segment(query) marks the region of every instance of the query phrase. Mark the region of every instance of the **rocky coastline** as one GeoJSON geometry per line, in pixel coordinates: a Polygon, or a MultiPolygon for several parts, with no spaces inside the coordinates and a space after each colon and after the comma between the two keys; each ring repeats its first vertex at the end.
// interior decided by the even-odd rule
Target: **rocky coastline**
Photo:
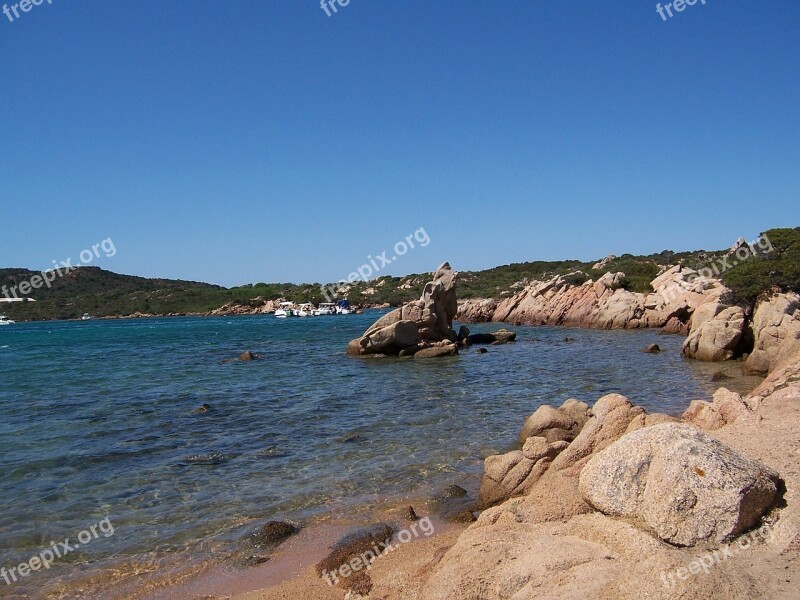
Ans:
{"type": "Polygon", "coordinates": [[[696,271],[676,265],[666,270],[651,282],[653,292],[647,294],[627,291],[621,287],[625,273],[608,273],[596,281],[588,281],[579,285],[570,282],[567,276],[557,276],[545,282],[533,282],[511,297],[503,300],[489,299],[469,299],[459,304],[456,320],[463,323],[498,322],[519,325],[545,325],[608,329],[661,328],[663,333],[686,335],[682,353],[688,358],[715,362],[743,358],[745,374],[764,376],[800,348],[800,320],[796,317],[800,306],[800,297],[797,293],[775,291],[769,294],[762,294],[752,306],[743,306],[734,302],[732,292],[718,279],[704,276],[696,271]]]}
{"type": "MultiPolygon", "coordinates": [[[[720,387],[711,401],[693,401],[682,415],[650,414],[619,394],[607,394],[590,406],[573,399],[558,406],[541,405],[521,426],[518,449],[486,458],[479,496],[468,508],[478,519],[462,531],[412,544],[375,563],[358,578],[358,585],[326,586],[312,569],[279,586],[238,597],[243,600],[298,597],[366,599],[535,598],[795,598],[800,569],[800,371],[800,299],[794,294],[775,293],[764,297],[750,310],[726,304],[726,289],[718,281],[705,280],[677,267],[665,271],[654,284],[654,294],[638,295],[615,288],[615,275],[578,287],[556,279],[545,285],[534,284],[506,302],[472,301],[459,305],[457,320],[508,321],[517,323],[564,324],[603,328],[667,327],[673,333],[688,334],[683,346],[684,356],[705,360],[741,359],[742,371],[767,375],[753,392],[741,395],[720,387]],[[545,310],[563,308],[545,319],[545,310]]],[[[355,355],[397,355],[424,332],[428,343],[461,346],[468,332],[455,333],[451,327],[452,296],[432,293],[383,317],[348,349],[355,355]],[[405,323],[407,337],[395,335],[398,323],[405,323]]],[[[454,294],[456,276],[445,263],[433,281],[448,280],[454,294]]],[[[449,287],[433,285],[429,292],[449,287]]]]}

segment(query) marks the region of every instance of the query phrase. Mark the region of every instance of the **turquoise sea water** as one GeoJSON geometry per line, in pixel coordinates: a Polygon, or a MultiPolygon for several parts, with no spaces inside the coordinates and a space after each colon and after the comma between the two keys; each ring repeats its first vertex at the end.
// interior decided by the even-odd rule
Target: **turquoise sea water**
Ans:
{"type": "MultiPolygon", "coordinates": [[[[601,331],[518,327],[518,343],[490,348],[484,356],[467,349],[459,357],[426,361],[407,359],[353,359],[343,354],[347,342],[365,330],[381,313],[370,311],[361,315],[279,320],[269,316],[222,318],[187,318],[18,324],[0,329],[0,566],[13,567],[50,545],[109,517],[115,535],[94,540],[52,566],[8,587],[0,578],[0,596],[36,597],[51,584],[79,575],[89,564],[103,569],[186,553],[194,558],[219,556],[239,546],[250,525],[272,518],[305,520],[327,512],[345,510],[368,500],[425,492],[454,482],[474,487],[485,454],[509,449],[525,418],[542,403],[558,404],[572,396],[591,403],[607,392],[620,392],[651,411],[680,413],[692,399],[709,397],[708,372],[679,357],[682,338],[661,336],[651,331],[601,331]],[[224,362],[250,348],[264,359],[253,363],[224,362]],[[657,356],[639,350],[654,341],[666,350],[657,356]],[[192,414],[204,402],[212,407],[205,414],[192,414]]],[[[498,325],[472,326],[473,331],[498,329],[498,325]]]]}

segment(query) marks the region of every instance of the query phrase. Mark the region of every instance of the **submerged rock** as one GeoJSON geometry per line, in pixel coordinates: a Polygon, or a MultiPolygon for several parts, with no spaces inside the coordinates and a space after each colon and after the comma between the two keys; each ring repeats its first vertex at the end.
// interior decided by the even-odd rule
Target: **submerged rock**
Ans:
{"type": "Polygon", "coordinates": [[[432,358],[450,356],[454,356],[458,354],[458,347],[455,343],[436,346],[434,346],[420,350],[414,354],[414,358],[432,358]]]}
{"type": "Polygon", "coordinates": [[[203,403],[203,404],[196,408],[192,411],[192,414],[202,414],[207,412],[211,410],[211,406],[207,403],[203,403]]]}
{"type": "Polygon", "coordinates": [[[479,333],[473,334],[466,337],[463,343],[467,346],[478,344],[502,344],[515,341],[516,337],[516,333],[503,329],[502,329],[495,332],[479,333]]]}
{"type": "Polygon", "coordinates": [[[277,545],[300,531],[299,527],[291,523],[280,521],[269,521],[258,530],[251,535],[251,541],[257,546],[270,546],[277,545]]]}
{"type": "Polygon", "coordinates": [[[474,513],[476,505],[473,499],[469,497],[468,491],[457,485],[450,485],[435,495],[431,500],[431,506],[444,521],[452,523],[469,523],[476,520],[474,513]]]}
{"type": "Polygon", "coordinates": [[[393,528],[386,524],[382,523],[357,530],[343,537],[331,548],[331,552],[314,566],[319,574],[326,572],[332,573],[343,565],[367,552],[372,552],[376,557],[388,545],[394,532],[393,528]]]}
{"type": "Polygon", "coordinates": [[[668,423],[642,429],[625,436],[592,458],[581,470],[579,485],[580,493],[589,504],[604,514],[639,520],[665,541],[679,546],[692,546],[704,541],[723,542],[753,527],[774,504],[778,494],[779,476],[769,468],[747,457],[687,424],[668,423]]]}
{"type": "Polygon", "coordinates": [[[186,462],[196,465],[208,465],[210,466],[222,464],[230,460],[231,456],[225,454],[221,452],[216,451],[206,454],[197,454],[186,456],[186,462]]]}
{"type": "Polygon", "coordinates": [[[643,350],[644,353],[655,354],[660,353],[661,349],[658,344],[651,344],[646,347],[643,350]]]}
{"type": "Polygon", "coordinates": [[[243,362],[250,362],[256,360],[260,360],[262,357],[259,355],[252,352],[248,350],[243,353],[239,356],[239,360],[243,362]]]}

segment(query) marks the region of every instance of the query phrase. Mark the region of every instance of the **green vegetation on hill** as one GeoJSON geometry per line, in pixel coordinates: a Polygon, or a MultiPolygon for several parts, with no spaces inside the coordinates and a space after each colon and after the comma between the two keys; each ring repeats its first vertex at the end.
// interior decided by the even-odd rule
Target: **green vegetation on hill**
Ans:
{"type": "MultiPolygon", "coordinates": [[[[321,302],[327,300],[319,284],[261,283],[230,288],[196,282],[144,278],[117,274],[94,267],[81,267],[54,281],[51,288],[43,287],[27,294],[36,299],[36,303],[0,304],[0,312],[15,320],[69,319],[78,318],[86,311],[94,317],[130,315],[136,313],[159,314],[206,313],[230,303],[257,307],[267,300],[284,299],[295,302],[321,302]]],[[[608,272],[624,272],[627,276],[622,286],[631,291],[652,292],[650,283],[663,267],[680,263],[695,270],[722,264],[726,251],[663,252],[646,256],[622,255],[611,260],[600,269],[592,269],[595,263],[575,260],[559,261],[539,261],[511,264],[480,271],[461,271],[459,278],[459,298],[501,298],[510,296],[531,280],[546,280],[557,275],[566,276],[571,283],[579,285],[589,279],[595,280],[608,272]]],[[[769,230],[766,235],[773,247],[773,251],[740,262],[722,274],[723,281],[733,290],[735,300],[749,304],[760,294],[773,289],[800,291],[800,228],[769,230]]],[[[384,276],[370,281],[353,283],[346,295],[352,304],[369,305],[388,304],[394,306],[420,297],[423,287],[430,279],[430,273],[402,277],[384,276]]],[[[0,269],[0,286],[12,287],[35,276],[37,272],[21,269],[0,269]]]]}
{"type": "MultiPolygon", "coordinates": [[[[29,293],[36,303],[0,304],[0,313],[17,320],[75,319],[87,312],[94,317],[121,316],[137,313],[154,314],[189,313],[205,313],[231,302],[256,306],[261,304],[255,297],[269,298],[285,296],[306,302],[310,293],[316,292],[317,298],[321,296],[318,286],[312,285],[279,284],[236,287],[229,289],[210,284],[178,280],[150,279],[118,274],[95,267],[80,267],[53,281],[51,287],[44,286],[29,293]]],[[[9,289],[24,281],[30,281],[38,272],[22,269],[0,269],[0,287],[5,286],[9,289]]]]}
{"type": "Polygon", "coordinates": [[[774,290],[800,292],[800,227],[768,230],[765,235],[773,249],[760,256],[751,257],[740,262],[722,274],[723,281],[733,291],[735,299],[744,303],[753,303],[760,294],[774,290]]]}

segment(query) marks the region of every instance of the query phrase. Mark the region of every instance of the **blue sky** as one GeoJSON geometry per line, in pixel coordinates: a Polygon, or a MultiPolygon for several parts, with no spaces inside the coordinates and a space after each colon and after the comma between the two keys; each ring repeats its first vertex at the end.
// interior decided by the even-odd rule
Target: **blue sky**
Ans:
{"type": "Polygon", "coordinates": [[[422,227],[431,243],[408,253],[381,273],[395,275],[433,270],[444,259],[463,271],[528,260],[595,259],[613,253],[728,247],[740,234],[752,239],[765,228],[800,225],[800,3],[793,0],[706,0],[662,22],[652,1],[505,0],[501,2],[353,0],[329,18],[315,0],[46,1],[11,22],[0,13],[0,207],[2,211],[1,267],[45,268],[111,236],[118,253],[94,264],[122,273],[208,281],[225,285],[264,281],[328,281],[338,279],[422,227]]]}

